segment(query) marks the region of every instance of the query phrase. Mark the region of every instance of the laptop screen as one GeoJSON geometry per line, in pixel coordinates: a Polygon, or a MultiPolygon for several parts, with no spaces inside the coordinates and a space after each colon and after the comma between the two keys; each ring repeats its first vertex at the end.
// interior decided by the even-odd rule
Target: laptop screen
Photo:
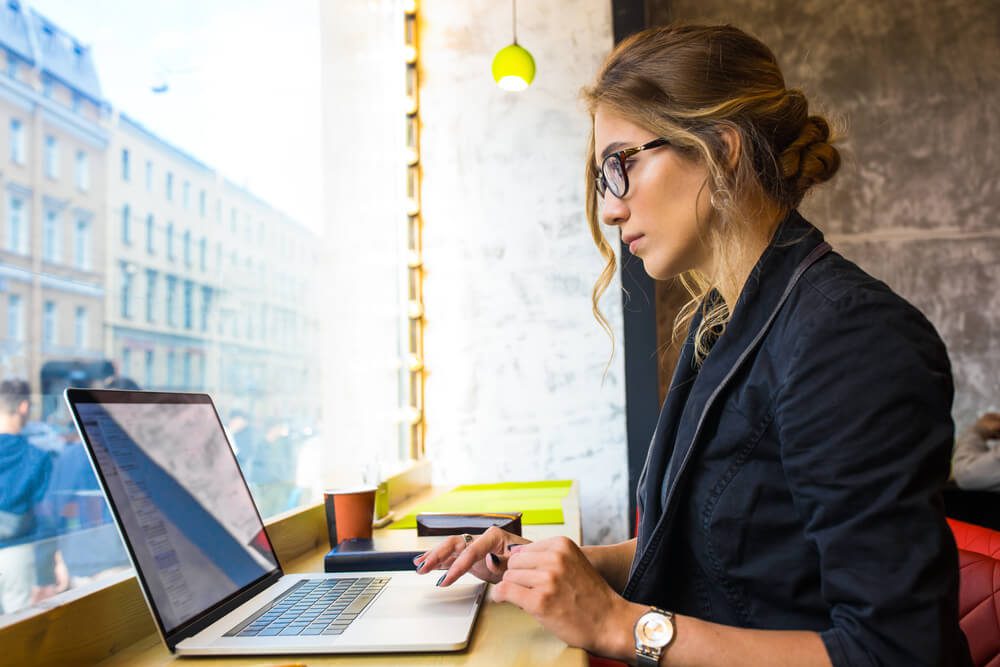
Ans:
{"type": "Polygon", "coordinates": [[[258,513],[209,396],[159,393],[70,390],[70,397],[91,452],[147,590],[166,634],[252,583],[277,570],[278,563],[258,513]]]}

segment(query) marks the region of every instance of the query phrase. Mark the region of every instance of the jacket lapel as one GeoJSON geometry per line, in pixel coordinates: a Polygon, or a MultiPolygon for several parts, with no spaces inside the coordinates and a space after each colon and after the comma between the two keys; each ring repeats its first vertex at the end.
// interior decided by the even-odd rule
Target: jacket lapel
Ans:
{"type": "MultiPolygon", "coordinates": [[[[793,211],[779,227],[770,243],[751,273],[734,309],[732,317],[698,372],[692,370],[693,338],[689,333],[670,387],[672,394],[679,381],[694,379],[686,400],[665,401],[638,488],[644,497],[638,505],[643,508],[639,541],[625,592],[626,598],[633,592],[664,536],[677,499],[675,492],[698,442],[706,417],[728,382],[761,341],[791,289],[807,268],[830,249],[819,231],[793,211]]],[[[691,332],[695,331],[700,320],[700,316],[692,321],[691,332]]]]}

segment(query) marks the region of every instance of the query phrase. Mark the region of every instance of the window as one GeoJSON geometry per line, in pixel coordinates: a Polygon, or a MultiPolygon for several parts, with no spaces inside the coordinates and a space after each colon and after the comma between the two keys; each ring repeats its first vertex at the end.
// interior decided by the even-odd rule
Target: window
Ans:
{"type": "Polygon", "coordinates": [[[155,253],[155,228],[154,217],[152,213],[148,213],[146,220],[146,245],[147,253],[151,255],[155,253]]]}
{"type": "Polygon", "coordinates": [[[9,194],[8,199],[7,222],[7,249],[12,252],[23,254],[27,254],[29,249],[29,233],[26,218],[25,204],[24,199],[17,195],[9,194]]]}
{"type": "Polygon", "coordinates": [[[8,296],[7,313],[7,338],[12,341],[19,342],[24,341],[23,298],[17,294],[11,294],[8,296]]]}
{"type": "Polygon", "coordinates": [[[173,238],[174,236],[174,226],[172,222],[168,222],[166,229],[166,257],[171,261],[175,259],[173,238]]]}
{"type": "Polygon", "coordinates": [[[43,93],[44,98],[51,98],[53,94],[54,83],[52,79],[46,76],[42,77],[43,93]]]}
{"type": "Polygon", "coordinates": [[[88,312],[86,307],[82,306],[76,306],[74,314],[74,345],[77,350],[86,350],[88,347],[88,312]]]}
{"type": "Polygon", "coordinates": [[[19,60],[9,50],[7,53],[7,73],[8,77],[15,80],[18,79],[19,69],[19,60]]]}
{"type": "Polygon", "coordinates": [[[89,165],[89,156],[85,151],[79,150],[76,153],[75,167],[76,183],[77,189],[82,192],[88,191],[90,186],[89,165]]]}
{"type": "Polygon", "coordinates": [[[157,271],[152,269],[146,269],[146,292],[145,303],[146,319],[147,323],[155,323],[156,288],[157,282],[157,271]]]}
{"type": "Polygon", "coordinates": [[[13,163],[20,164],[25,164],[25,146],[24,129],[22,121],[13,117],[10,121],[10,159],[13,163]]]}
{"type": "Polygon", "coordinates": [[[122,207],[121,217],[122,243],[125,245],[131,245],[133,239],[131,225],[131,210],[129,204],[125,203],[122,207]]]}
{"type": "Polygon", "coordinates": [[[175,306],[177,287],[177,278],[171,274],[166,277],[167,283],[167,290],[165,302],[165,319],[168,325],[172,327],[176,326],[175,306]]]}
{"type": "Polygon", "coordinates": [[[206,215],[206,205],[207,207],[206,198],[206,193],[203,189],[199,193],[199,214],[203,219],[206,215]]]}
{"type": "Polygon", "coordinates": [[[191,233],[190,230],[185,230],[182,237],[183,251],[183,257],[185,266],[190,267],[192,263],[191,233]]]}
{"type": "Polygon", "coordinates": [[[209,329],[209,321],[212,298],[212,287],[202,286],[201,307],[200,328],[201,332],[207,332],[209,329]]]}
{"type": "Polygon", "coordinates": [[[122,350],[120,373],[123,377],[130,378],[133,376],[132,369],[132,348],[125,346],[122,350]]]}
{"type": "Polygon", "coordinates": [[[51,347],[55,345],[57,341],[57,311],[55,302],[48,300],[43,305],[42,339],[43,345],[47,347],[51,347]]]}
{"type": "Polygon", "coordinates": [[[153,163],[148,160],[145,163],[145,187],[148,192],[152,192],[153,188],[153,163]]]}
{"type": "Polygon", "coordinates": [[[184,285],[183,304],[183,325],[185,329],[192,329],[193,325],[193,309],[194,287],[192,281],[185,281],[184,285]]]}
{"type": "Polygon", "coordinates": [[[125,319],[131,319],[132,315],[132,297],[133,293],[134,267],[124,262],[121,265],[121,301],[120,305],[121,311],[121,317],[125,319]]]}
{"type": "Polygon", "coordinates": [[[199,267],[202,272],[207,271],[207,239],[204,237],[202,237],[199,242],[199,267]]]}
{"type": "Polygon", "coordinates": [[[61,240],[59,215],[57,211],[49,209],[45,212],[43,224],[43,261],[54,263],[61,261],[61,240]]]}
{"type": "Polygon", "coordinates": [[[78,218],[75,226],[74,263],[75,267],[82,270],[90,270],[91,266],[90,255],[91,236],[90,231],[90,221],[83,218],[78,218]]]}
{"type": "Polygon", "coordinates": [[[56,138],[51,135],[46,135],[44,146],[44,165],[45,175],[51,179],[58,179],[59,164],[58,163],[58,143],[56,138]]]}
{"type": "Polygon", "coordinates": [[[168,201],[173,201],[173,176],[172,172],[167,172],[165,179],[165,196],[168,201]]]}
{"type": "Polygon", "coordinates": [[[155,387],[155,380],[154,354],[154,350],[146,350],[144,354],[144,386],[146,389],[155,387]]]}
{"type": "Polygon", "coordinates": [[[167,369],[166,376],[167,374],[166,383],[168,388],[174,388],[176,380],[175,378],[176,354],[174,350],[170,349],[167,353],[167,369]]]}
{"type": "Polygon", "coordinates": [[[190,209],[190,182],[184,180],[182,187],[182,202],[185,209],[190,209]]]}
{"type": "Polygon", "coordinates": [[[191,351],[185,351],[183,359],[182,378],[183,386],[190,387],[192,383],[192,355],[191,351]]]}
{"type": "Polygon", "coordinates": [[[128,182],[130,179],[130,154],[129,149],[123,148],[121,152],[121,177],[123,181],[128,182]]]}
{"type": "Polygon", "coordinates": [[[74,91],[72,95],[71,102],[71,107],[73,112],[79,112],[81,108],[82,104],[82,100],[80,95],[74,91]]]}

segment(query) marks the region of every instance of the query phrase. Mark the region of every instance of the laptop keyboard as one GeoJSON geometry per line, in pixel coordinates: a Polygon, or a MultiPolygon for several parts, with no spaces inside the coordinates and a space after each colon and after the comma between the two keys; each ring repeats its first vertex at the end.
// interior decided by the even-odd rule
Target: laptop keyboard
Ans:
{"type": "Polygon", "coordinates": [[[391,579],[386,577],[358,577],[360,578],[308,579],[299,581],[279,597],[228,632],[223,636],[276,636],[341,635],[391,579]]]}

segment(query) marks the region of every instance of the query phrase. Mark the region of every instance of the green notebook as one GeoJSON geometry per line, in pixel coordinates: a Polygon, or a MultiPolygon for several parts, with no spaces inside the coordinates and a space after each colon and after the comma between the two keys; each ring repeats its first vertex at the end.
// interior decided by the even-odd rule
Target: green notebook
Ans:
{"type": "Polygon", "coordinates": [[[389,526],[395,529],[416,529],[416,514],[424,512],[478,513],[487,512],[522,512],[522,524],[564,524],[562,502],[572,484],[572,480],[555,480],[553,481],[511,482],[459,486],[420,505],[412,512],[389,526]]]}

